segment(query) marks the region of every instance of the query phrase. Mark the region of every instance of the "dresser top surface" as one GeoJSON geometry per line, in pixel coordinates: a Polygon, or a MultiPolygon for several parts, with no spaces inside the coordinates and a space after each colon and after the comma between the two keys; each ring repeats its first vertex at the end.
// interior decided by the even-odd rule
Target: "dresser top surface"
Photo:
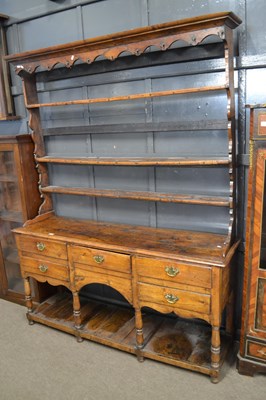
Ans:
{"type": "Polygon", "coordinates": [[[56,240],[120,252],[143,255],[160,256],[191,262],[210,265],[224,266],[229,262],[228,257],[230,253],[228,243],[226,243],[227,235],[180,230],[155,228],[139,226],[80,220],[59,217],[52,215],[47,218],[38,217],[30,223],[23,227],[14,230],[15,233],[56,240]],[[226,258],[223,254],[227,254],[226,258]]]}

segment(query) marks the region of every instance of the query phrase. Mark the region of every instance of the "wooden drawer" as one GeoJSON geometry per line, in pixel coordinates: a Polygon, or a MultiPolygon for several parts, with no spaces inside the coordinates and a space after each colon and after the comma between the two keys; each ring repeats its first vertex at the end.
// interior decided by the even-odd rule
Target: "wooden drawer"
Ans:
{"type": "Polygon", "coordinates": [[[255,342],[249,341],[248,339],[247,344],[247,355],[264,361],[265,363],[266,361],[266,343],[265,345],[255,342]]]}
{"type": "Polygon", "coordinates": [[[128,255],[101,250],[90,248],[83,247],[79,246],[71,246],[71,250],[72,260],[75,262],[88,265],[95,266],[104,270],[111,270],[118,271],[124,273],[130,273],[131,269],[130,260],[130,256],[128,255]]]}
{"type": "Polygon", "coordinates": [[[190,292],[176,289],[153,285],[139,283],[138,288],[140,301],[145,305],[145,303],[155,303],[160,304],[164,306],[170,306],[170,308],[176,308],[193,311],[196,313],[202,313],[209,314],[210,310],[210,296],[193,292],[190,292]]]}
{"type": "Polygon", "coordinates": [[[95,283],[103,284],[111,287],[116,290],[120,293],[132,304],[132,285],[131,278],[125,276],[126,278],[112,275],[112,271],[107,270],[103,273],[95,272],[95,270],[91,271],[89,266],[86,266],[82,264],[75,264],[75,286],[78,291],[84,286],[88,284],[95,283]]]}
{"type": "Polygon", "coordinates": [[[35,253],[39,255],[43,255],[45,256],[67,260],[67,253],[66,244],[62,242],[53,241],[35,237],[24,236],[20,235],[16,235],[16,238],[19,249],[23,252],[28,252],[35,253]]]}
{"type": "Polygon", "coordinates": [[[59,264],[50,261],[46,259],[40,259],[25,257],[21,257],[20,262],[21,270],[23,276],[24,272],[26,275],[33,276],[38,280],[38,276],[51,278],[55,279],[59,281],[69,281],[69,274],[67,265],[59,264]]]}
{"type": "MultiPolygon", "coordinates": [[[[155,279],[164,280],[182,284],[184,284],[206,288],[211,288],[211,268],[206,267],[194,266],[183,264],[172,260],[162,259],[143,257],[135,257],[134,259],[137,270],[138,276],[149,277],[155,279]]],[[[138,279],[141,281],[141,278],[138,279]]]]}

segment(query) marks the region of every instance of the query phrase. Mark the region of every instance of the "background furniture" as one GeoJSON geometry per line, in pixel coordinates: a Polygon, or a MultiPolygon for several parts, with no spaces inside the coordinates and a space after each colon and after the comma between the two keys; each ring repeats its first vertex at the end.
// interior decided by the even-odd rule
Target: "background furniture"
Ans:
{"type": "MultiPolygon", "coordinates": [[[[225,343],[232,333],[232,270],[230,264],[238,243],[235,237],[235,176],[234,172],[235,140],[234,123],[235,117],[234,98],[232,30],[241,22],[233,13],[220,13],[143,28],[7,57],[18,66],[17,71],[23,79],[26,105],[31,115],[30,122],[36,147],[36,159],[39,165],[41,191],[44,199],[36,219],[15,230],[20,253],[22,274],[24,278],[29,320],[43,323],[76,335],[78,339],[87,338],[136,354],[140,360],[147,357],[208,374],[217,383],[222,361],[226,353],[225,343]],[[92,63],[99,57],[103,56],[109,60],[116,60],[124,51],[139,56],[148,48],[165,50],[178,41],[184,41],[190,46],[195,46],[211,35],[218,37],[222,47],[225,66],[222,82],[217,85],[186,87],[115,96],[44,102],[42,96],[38,97],[35,72],[39,66],[50,71],[59,62],[69,67],[78,61],[92,63]],[[215,92],[225,94],[223,120],[180,122],[146,121],[142,124],[116,124],[43,128],[42,123],[45,108],[102,104],[144,100],[145,108],[148,100],[169,96],[194,95],[203,96],[215,92]],[[210,232],[197,230],[196,220],[191,219],[192,230],[166,229],[156,226],[145,226],[110,223],[99,221],[81,221],[56,215],[57,195],[70,195],[93,198],[124,199],[147,202],[185,204],[192,210],[195,205],[206,206],[225,218],[221,227],[213,226],[210,232]],[[148,167],[159,168],[172,167],[176,169],[193,167],[203,174],[208,167],[225,172],[226,190],[213,193],[192,192],[188,193],[173,190],[173,192],[155,191],[156,178],[153,191],[126,190],[88,186],[76,187],[70,173],[67,185],[49,183],[51,173],[58,165],[62,168],[72,167],[78,176],[81,166],[86,166],[92,174],[92,167],[148,167]],[[137,132],[152,136],[156,132],[172,132],[177,133],[186,131],[199,132],[203,131],[213,139],[222,136],[223,145],[216,154],[173,156],[158,155],[155,151],[148,154],[142,153],[136,157],[106,156],[95,154],[75,156],[67,152],[56,155],[49,139],[64,135],[80,137],[84,134],[124,133],[137,132]],[[86,285],[95,283],[107,285],[119,291],[132,307],[119,309],[100,303],[84,301],[79,295],[80,290],[86,285]],[[52,298],[33,311],[29,281],[30,275],[42,282],[46,281],[53,285],[64,285],[69,291],[52,298]],[[147,315],[141,311],[145,306],[165,314],[172,313],[189,319],[198,318],[208,323],[199,325],[179,320],[147,315]],[[222,314],[227,307],[226,333],[221,344],[220,331],[222,314]]],[[[130,58],[120,59],[130,66],[130,58]]],[[[149,107],[159,107],[155,100],[149,107]]]]}
{"type": "Polygon", "coordinates": [[[3,14],[0,14],[0,120],[15,120],[21,118],[14,115],[14,108],[13,99],[11,95],[10,84],[9,70],[5,61],[4,57],[7,53],[7,49],[6,36],[5,31],[4,24],[8,19],[9,17],[3,14]]]}
{"type": "Polygon", "coordinates": [[[266,202],[265,179],[266,143],[266,105],[253,105],[248,108],[250,108],[250,165],[248,189],[248,201],[246,235],[246,249],[244,279],[243,304],[242,324],[240,350],[238,357],[238,369],[241,374],[253,376],[254,372],[266,372],[266,202]]]}
{"type": "MultiPolygon", "coordinates": [[[[37,185],[38,177],[33,157],[33,143],[30,135],[20,135],[16,136],[4,136],[0,137],[0,297],[23,304],[24,304],[24,286],[20,271],[19,260],[16,244],[12,229],[20,226],[29,219],[37,215],[41,200],[37,185]]],[[[44,298],[45,293],[44,288],[39,284],[34,284],[33,288],[33,297],[35,301],[39,301],[44,298]]]]}

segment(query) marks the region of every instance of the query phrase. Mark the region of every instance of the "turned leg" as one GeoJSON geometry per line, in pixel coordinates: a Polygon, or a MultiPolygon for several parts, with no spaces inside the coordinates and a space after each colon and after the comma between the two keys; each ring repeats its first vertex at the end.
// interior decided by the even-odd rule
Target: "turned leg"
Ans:
{"type": "Polygon", "coordinates": [[[218,383],[219,379],[220,367],[220,327],[218,326],[212,326],[211,350],[211,366],[212,370],[211,379],[212,383],[218,383]]]}
{"type": "Polygon", "coordinates": [[[34,321],[31,319],[31,315],[33,311],[33,305],[31,293],[30,279],[28,278],[24,278],[25,299],[27,310],[27,314],[26,314],[30,325],[34,324],[34,321]]]}
{"type": "Polygon", "coordinates": [[[135,317],[136,337],[136,352],[138,361],[143,362],[144,360],[144,359],[141,353],[141,349],[142,349],[144,345],[143,328],[143,324],[141,310],[139,309],[135,309],[135,317]]]}
{"type": "Polygon", "coordinates": [[[84,341],[83,340],[80,336],[80,331],[82,327],[81,320],[80,301],[78,292],[73,292],[73,309],[74,321],[76,332],[77,341],[80,342],[84,341]]]}

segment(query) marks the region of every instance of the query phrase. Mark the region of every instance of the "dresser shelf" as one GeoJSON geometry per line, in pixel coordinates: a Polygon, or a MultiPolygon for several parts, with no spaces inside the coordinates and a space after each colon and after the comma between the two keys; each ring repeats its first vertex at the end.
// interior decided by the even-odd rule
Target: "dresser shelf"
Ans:
{"type": "Polygon", "coordinates": [[[216,206],[229,207],[232,201],[227,197],[215,197],[200,195],[189,195],[170,193],[150,192],[126,191],[105,189],[65,187],[57,186],[48,186],[46,187],[42,187],[42,193],[55,193],[60,194],[79,195],[93,197],[103,197],[119,199],[119,198],[126,199],[149,201],[168,202],[174,203],[195,204],[209,205],[216,206]]]}
{"type": "Polygon", "coordinates": [[[208,158],[184,157],[180,158],[170,157],[166,158],[150,157],[136,157],[132,158],[120,157],[79,157],[75,158],[69,157],[56,157],[46,156],[44,157],[36,157],[36,161],[40,163],[55,163],[60,164],[93,165],[109,165],[132,166],[198,166],[229,165],[231,161],[228,157],[216,157],[208,158]]]}
{"type": "Polygon", "coordinates": [[[56,107],[61,106],[89,104],[103,103],[133,100],[150,98],[167,96],[188,94],[206,92],[217,91],[222,90],[229,89],[229,85],[222,85],[218,86],[213,86],[190,88],[173,90],[156,92],[146,93],[134,94],[123,96],[104,98],[85,99],[46,103],[26,104],[27,109],[34,109],[42,107],[56,107]]]}

